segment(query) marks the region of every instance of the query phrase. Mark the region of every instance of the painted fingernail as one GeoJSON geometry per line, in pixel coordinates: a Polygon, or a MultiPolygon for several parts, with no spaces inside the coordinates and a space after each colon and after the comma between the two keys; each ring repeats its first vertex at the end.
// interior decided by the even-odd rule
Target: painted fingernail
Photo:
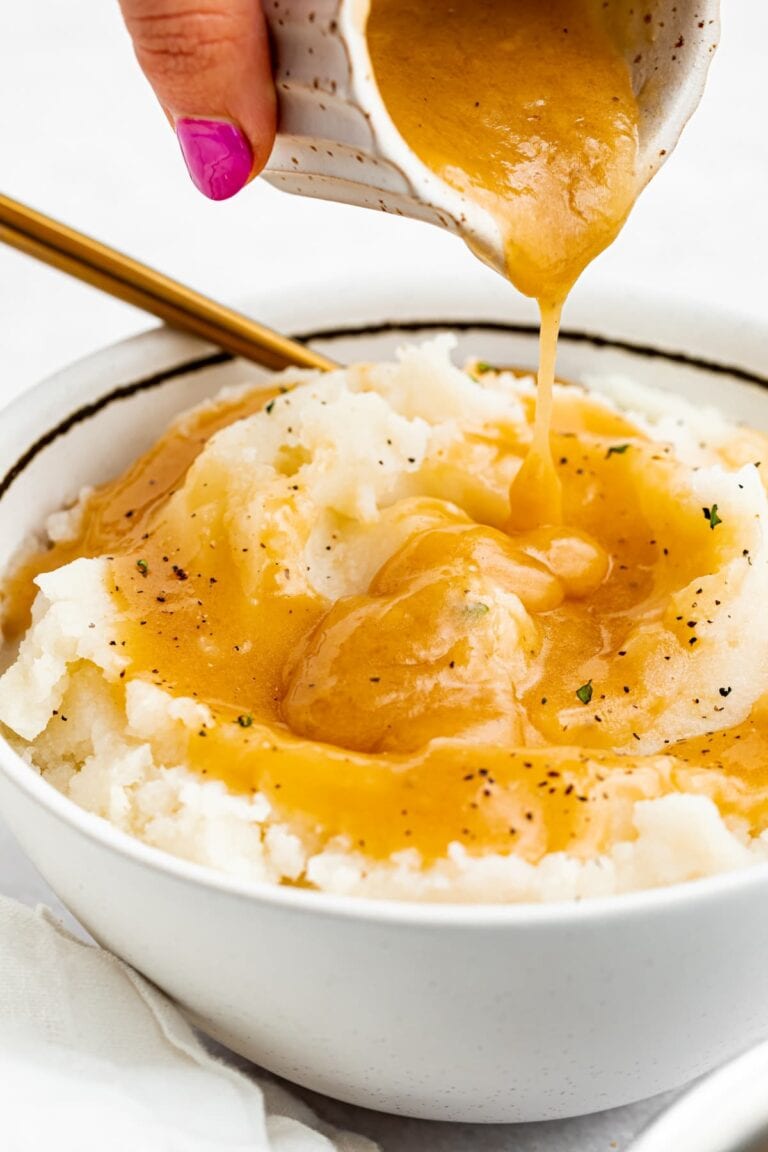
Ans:
{"type": "Polygon", "coordinates": [[[210,199],[220,201],[232,197],[248,182],[253,166],[253,155],[248,141],[238,127],[231,122],[192,118],[182,118],[176,121],[176,131],[183,156],[191,178],[197,189],[210,199]]]}

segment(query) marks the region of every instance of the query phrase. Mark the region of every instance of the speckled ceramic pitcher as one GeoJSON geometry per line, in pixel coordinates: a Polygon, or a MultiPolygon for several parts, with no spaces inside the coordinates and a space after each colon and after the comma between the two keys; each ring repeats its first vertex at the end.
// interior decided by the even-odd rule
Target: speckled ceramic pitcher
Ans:
{"type": "MultiPolygon", "coordinates": [[[[428,221],[460,234],[480,257],[500,272],[505,268],[499,231],[489,215],[435,175],[411,150],[392,123],[374,79],[365,33],[370,0],[266,0],[265,9],[273,37],[280,111],[280,132],[264,175],[272,184],[289,192],[348,203],[428,221]]],[[[710,62],[719,38],[719,0],[614,0],[613,19],[620,24],[640,110],[640,160],[643,184],[647,182],[673,149],[686,122],[700,100],[710,62]]]]}

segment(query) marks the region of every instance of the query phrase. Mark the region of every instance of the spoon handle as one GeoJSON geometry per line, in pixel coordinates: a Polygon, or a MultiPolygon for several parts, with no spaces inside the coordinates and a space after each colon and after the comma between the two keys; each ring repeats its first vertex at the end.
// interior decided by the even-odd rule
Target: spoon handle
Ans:
{"type": "Polygon", "coordinates": [[[278,370],[291,366],[327,370],[337,366],[333,361],[301,344],[211,299],[106,245],[0,193],[0,241],[121,300],[149,312],[174,327],[190,333],[268,369],[278,370]]]}

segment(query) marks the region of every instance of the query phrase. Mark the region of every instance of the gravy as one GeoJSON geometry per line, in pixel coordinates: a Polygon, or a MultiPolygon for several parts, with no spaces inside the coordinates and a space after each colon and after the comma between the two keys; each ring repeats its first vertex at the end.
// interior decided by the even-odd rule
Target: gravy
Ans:
{"type": "Polygon", "coordinates": [[[581,271],[616,237],[637,195],[638,112],[628,65],[608,29],[602,0],[454,0],[443,7],[406,0],[372,0],[366,34],[377,84],[395,126],[418,157],[448,184],[491,214],[502,236],[508,277],[520,291],[538,300],[542,319],[536,420],[532,448],[511,492],[510,528],[523,529],[561,519],[559,484],[548,444],[560,308],[581,271]]]}

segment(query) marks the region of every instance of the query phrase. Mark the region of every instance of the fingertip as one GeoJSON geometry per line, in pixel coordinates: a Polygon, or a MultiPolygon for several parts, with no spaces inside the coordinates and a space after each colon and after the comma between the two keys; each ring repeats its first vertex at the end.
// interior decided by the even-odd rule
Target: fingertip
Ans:
{"type": "Polygon", "coordinates": [[[277,97],[269,66],[260,73],[266,80],[250,106],[248,122],[244,125],[249,140],[252,156],[252,170],[250,179],[256,178],[266,166],[273,150],[277,131],[277,97]]]}
{"type": "Polygon", "coordinates": [[[190,176],[195,186],[210,200],[230,199],[263,170],[271,153],[276,133],[277,103],[266,24],[259,0],[208,0],[193,8],[179,0],[120,0],[139,61],[175,131],[190,176]]]}
{"type": "Polygon", "coordinates": [[[223,201],[237,194],[255,175],[254,152],[246,135],[234,122],[224,120],[196,117],[181,117],[176,121],[175,128],[181,151],[191,179],[196,188],[210,200],[223,201]]]}

